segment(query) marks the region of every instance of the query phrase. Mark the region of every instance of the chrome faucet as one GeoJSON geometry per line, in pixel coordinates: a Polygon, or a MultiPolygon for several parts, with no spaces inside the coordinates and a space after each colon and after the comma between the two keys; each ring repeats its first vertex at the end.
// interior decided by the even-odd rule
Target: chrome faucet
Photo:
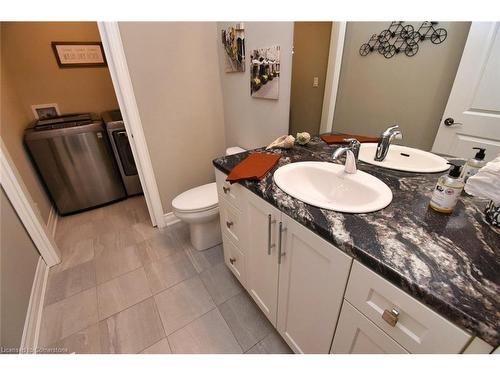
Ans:
{"type": "Polygon", "coordinates": [[[357,169],[357,163],[359,152],[360,146],[360,142],[356,139],[352,138],[348,138],[343,140],[349,142],[348,146],[338,147],[334,152],[332,156],[332,160],[338,160],[342,154],[346,154],[345,168],[345,172],[352,174],[356,173],[357,169]]]}
{"type": "Polygon", "coordinates": [[[380,139],[377,146],[376,153],[374,159],[376,161],[382,161],[386,158],[391,142],[395,139],[402,139],[402,133],[398,125],[395,125],[388,128],[380,135],[380,139]]]}

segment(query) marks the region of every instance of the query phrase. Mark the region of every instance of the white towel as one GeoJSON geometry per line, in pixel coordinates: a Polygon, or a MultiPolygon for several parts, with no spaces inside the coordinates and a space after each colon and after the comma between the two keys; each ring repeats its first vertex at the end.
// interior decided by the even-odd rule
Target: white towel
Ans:
{"type": "Polygon", "coordinates": [[[500,204],[500,156],[499,156],[488,163],[478,171],[475,175],[468,178],[465,187],[465,191],[469,194],[477,197],[489,199],[493,201],[495,205],[500,204]]]}

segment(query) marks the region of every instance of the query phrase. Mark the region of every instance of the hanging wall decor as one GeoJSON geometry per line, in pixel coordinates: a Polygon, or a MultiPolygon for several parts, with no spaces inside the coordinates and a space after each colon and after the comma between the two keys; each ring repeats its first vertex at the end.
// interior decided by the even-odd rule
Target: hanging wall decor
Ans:
{"type": "Polygon", "coordinates": [[[360,56],[366,56],[375,50],[386,58],[392,58],[393,56],[402,52],[409,57],[416,55],[419,50],[419,43],[429,39],[433,44],[441,44],[447,37],[447,29],[435,27],[439,22],[431,21],[424,21],[417,30],[410,24],[404,25],[404,21],[395,21],[390,24],[388,28],[382,31],[378,34],[373,34],[370,38],[367,43],[362,44],[359,50],[360,56]]]}
{"type": "Polygon", "coordinates": [[[278,99],[279,95],[280,62],[280,46],[275,46],[273,47],[256,49],[252,51],[250,58],[251,59],[250,72],[250,92],[252,97],[268,99],[278,99]]]}
{"type": "Polygon", "coordinates": [[[234,27],[230,27],[221,31],[222,42],[225,52],[225,73],[238,72],[245,72],[245,44],[244,27],[243,23],[239,23],[234,27]]]}

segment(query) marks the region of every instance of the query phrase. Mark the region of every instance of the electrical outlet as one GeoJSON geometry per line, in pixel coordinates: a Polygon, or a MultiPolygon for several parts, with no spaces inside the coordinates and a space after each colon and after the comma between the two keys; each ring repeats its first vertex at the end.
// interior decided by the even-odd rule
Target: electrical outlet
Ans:
{"type": "Polygon", "coordinates": [[[319,78],[317,77],[313,77],[313,87],[317,88],[319,85],[319,78]]]}

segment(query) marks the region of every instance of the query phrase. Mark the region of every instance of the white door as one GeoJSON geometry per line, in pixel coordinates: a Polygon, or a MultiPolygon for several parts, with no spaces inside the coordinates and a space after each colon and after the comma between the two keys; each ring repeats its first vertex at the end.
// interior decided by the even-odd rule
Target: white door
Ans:
{"type": "Polygon", "coordinates": [[[275,327],[276,325],[277,297],[278,289],[278,274],[279,270],[277,249],[278,231],[278,223],[281,217],[281,212],[251,192],[247,190],[246,225],[248,233],[247,247],[245,251],[247,283],[247,290],[266,316],[275,327]]]}
{"type": "Polygon", "coordinates": [[[408,352],[351,305],[346,301],[344,301],[334,339],[332,344],[331,353],[336,354],[404,354],[408,352]]]}
{"type": "Polygon", "coordinates": [[[312,353],[325,354],[329,353],[347,282],[352,259],[347,255],[286,215],[282,213],[282,220],[283,224],[280,268],[279,274],[278,330],[290,347],[297,353],[312,353]]]}
{"type": "Polygon", "coordinates": [[[474,157],[475,153],[472,147],[486,147],[486,160],[491,160],[500,153],[500,22],[473,22],[468,37],[454,83],[432,150],[434,152],[466,158],[474,157]]]}

